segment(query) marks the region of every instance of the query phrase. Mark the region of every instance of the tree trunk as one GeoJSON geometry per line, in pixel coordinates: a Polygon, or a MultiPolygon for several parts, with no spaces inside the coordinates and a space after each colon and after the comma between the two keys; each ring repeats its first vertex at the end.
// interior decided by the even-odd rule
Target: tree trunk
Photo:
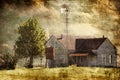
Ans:
{"type": "Polygon", "coordinates": [[[30,56],[30,61],[28,65],[28,68],[33,68],[33,55],[30,56]]]}

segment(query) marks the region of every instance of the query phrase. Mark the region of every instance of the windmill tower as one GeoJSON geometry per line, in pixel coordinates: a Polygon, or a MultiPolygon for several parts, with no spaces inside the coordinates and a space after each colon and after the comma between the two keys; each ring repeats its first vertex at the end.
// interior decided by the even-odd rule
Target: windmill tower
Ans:
{"type": "Polygon", "coordinates": [[[61,5],[61,14],[64,14],[65,16],[65,23],[66,31],[65,29],[66,35],[66,47],[68,50],[68,43],[69,45],[68,40],[68,33],[69,35],[68,26],[68,20],[69,8],[68,4],[65,4],[61,5]]]}

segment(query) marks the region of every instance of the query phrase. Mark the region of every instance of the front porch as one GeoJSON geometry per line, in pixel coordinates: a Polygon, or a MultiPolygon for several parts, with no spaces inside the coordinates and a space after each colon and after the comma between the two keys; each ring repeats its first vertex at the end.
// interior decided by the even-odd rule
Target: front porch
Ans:
{"type": "Polygon", "coordinates": [[[87,59],[88,53],[76,53],[74,54],[69,54],[69,65],[74,65],[74,64],[78,66],[87,66],[88,64],[88,60],[87,59]]]}

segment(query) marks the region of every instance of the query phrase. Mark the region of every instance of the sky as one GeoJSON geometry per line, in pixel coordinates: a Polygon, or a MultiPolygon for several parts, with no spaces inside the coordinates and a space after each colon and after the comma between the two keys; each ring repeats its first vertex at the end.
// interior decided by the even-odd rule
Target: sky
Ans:
{"type": "Polygon", "coordinates": [[[72,35],[84,37],[90,36],[91,37],[96,37],[96,38],[104,36],[109,38],[114,44],[118,44],[119,40],[120,32],[119,23],[120,25],[120,17],[119,19],[120,13],[120,8],[119,4],[120,4],[119,0],[0,0],[0,29],[0,43],[5,43],[10,45],[13,46],[19,35],[17,32],[18,26],[23,22],[31,17],[36,17],[38,20],[41,26],[46,30],[47,36],[49,36],[55,34],[66,34],[65,18],[65,14],[61,14],[60,9],[61,9],[61,5],[66,4],[67,4],[69,8],[68,19],[68,31],[69,35],[72,35]]]}

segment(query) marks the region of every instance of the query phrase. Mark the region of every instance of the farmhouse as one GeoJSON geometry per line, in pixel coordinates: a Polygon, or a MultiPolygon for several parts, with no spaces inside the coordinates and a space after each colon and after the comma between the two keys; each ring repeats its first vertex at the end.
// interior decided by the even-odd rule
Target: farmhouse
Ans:
{"type": "Polygon", "coordinates": [[[71,59],[70,64],[77,64],[79,66],[94,66],[111,67],[109,66],[114,67],[118,66],[117,65],[117,52],[116,47],[112,44],[108,38],[95,38],[91,39],[76,39],[76,49],[74,53],[69,54],[69,55],[71,59]]]}
{"type": "Polygon", "coordinates": [[[111,42],[108,38],[86,38],[82,39],[78,37],[72,36],[66,36],[60,35],[62,36],[56,36],[52,35],[49,39],[46,44],[46,66],[49,67],[59,67],[68,66],[74,64],[76,64],[78,66],[91,66],[106,67],[113,66],[111,67],[116,67],[117,65],[117,52],[116,48],[111,42]]]}

